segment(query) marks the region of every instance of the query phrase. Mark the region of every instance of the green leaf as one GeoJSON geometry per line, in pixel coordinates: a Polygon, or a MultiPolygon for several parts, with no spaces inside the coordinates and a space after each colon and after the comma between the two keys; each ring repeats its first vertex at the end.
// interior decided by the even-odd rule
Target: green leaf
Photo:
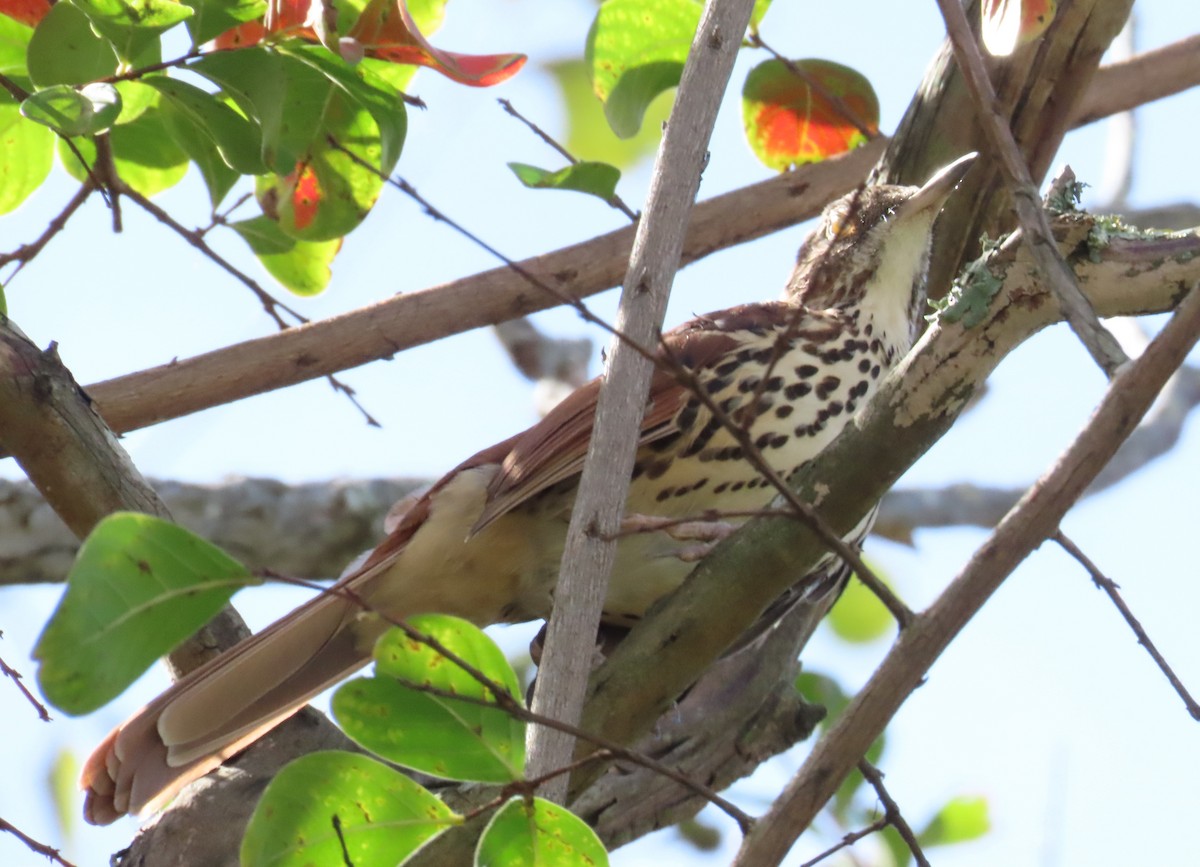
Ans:
{"type": "Polygon", "coordinates": [[[33,28],[20,23],[0,13],[0,73],[11,78],[28,76],[26,63],[28,46],[33,34],[33,28]]]}
{"type": "Polygon", "coordinates": [[[247,826],[240,851],[241,867],[303,867],[350,864],[356,867],[394,867],[443,830],[462,819],[410,778],[368,757],[346,752],[331,751],[309,754],[285,766],[268,785],[247,826]]]}
{"type": "Polygon", "coordinates": [[[88,17],[77,7],[69,2],[57,2],[34,29],[28,50],[28,69],[30,77],[37,86],[42,87],[58,84],[82,84],[113,74],[116,70],[118,60],[110,44],[93,31],[88,17]]]}
{"type": "Polygon", "coordinates": [[[193,10],[193,16],[187,19],[186,25],[192,39],[193,46],[198,46],[213,39],[228,30],[240,24],[263,17],[267,5],[265,0],[179,0],[185,5],[193,10]]]}
{"type": "Polygon", "coordinates": [[[331,87],[325,78],[312,70],[263,46],[255,46],[232,51],[209,53],[190,65],[189,69],[217,84],[261,130],[262,161],[270,171],[290,172],[311,143],[331,87]]]}
{"type": "Polygon", "coordinates": [[[480,838],[475,857],[476,867],[580,867],[605,867],[608,863],[607,852],[593,830],[567,809],[540,798],[534,798],[531,803],[523,800],[512,799],[497,812],[480,838]]]}
{"type": "MultiPolygon", "coordinates": [[[[109,133],[115,167],[122,178],[143,195],[152,196],[178,183],[186,173],[189,161],[188,156],[174,140],[164,119],[161,107],[154,105],[129,124],[117,124],[109,133]]],[[[81,181],[87,176],[76,157],[61,140],[58,145],[60,158],[68,172],[81,181]]],[[[77,138],[72,140],[89,165],[93,165],[96,157],[95,145],[89,138],[77,138]]]]}
{"type": "Polygon", "coordinates": [[[587,36],[585,57],[590,69],[594,91],[604,104],[606,116],[613,131],[623,139],[638,132],[647,107],[662,92],[678,85],[684,63],[700,19],[701,6],[692,0],[610,0],[600,7],[587,36]]]}
{"type": "Polygon", "coordinates": [[[90,20],[95,31],[110,42],[118,57],[130,63],[153,44],[158,42],[160,34],[191,17],[193,13],[192,9],[174,0],[71,0],[90,20]]]}
{"type": "Polygon", "coordinates": [[[246,242],[270,274],[291,292],[303,296],[317,295],[326,288],[331,277],[331,263],[341,247],[341,239],[321,242],[300,241],[284,233],[275,222],[264,216],[229,224],[246,242]]]}
{"type": "Polygon", "coordinates": [[[93,711],[118,695],[153,663],[210,620],[238,588],[255,582],[245,568],[219,549],[181,527],[147,515],[117,512],[99,523],[83,543],[67,577],[68,587],[33,651],[39,661],[38,682],[46,698],[60,710],[75,715],[93,711]]]}
{"type": "Polygon", "coordinates": [[[18,207],[48,177],[53,161],[55,135],[49,128],[22,117],[18,105],[0,103],[0,214],[8,213],[18,207]]]}
{"type": "Polygon", "coordinates": [[[323,46],[293,42],[278,45],[280,52],[296,59],[319,72],[371,115],[378,127],[381,141],[380,172],[388,174],[398,159],[405,139],[407,119],[403,100],[392,86],[361,64],[354,68],[323,46]]]}
{"type": "Polygon", "coordinates": [[[617,184],[620,178],[620,171],[615,167],[606,163],[590,162],[580,162],[556,171],[551,171],[520,163],[510,162],[508,166],[526,187],[535,188],[568,190],[581,192],[595,196],[607,202],[614,198],[617,184]]]}
{"type": "Polygon", "coordinates": [[[199,123],[190,115],[168,100],[164,100],[161,109],[161,116],[168,134],[199,170],[209,194],[211,206],[215,211],[228,193],[243,176],[228,166],[210,135],[210,130],[199,123]]]}
{"type": "Polygon", "coordinates": [[[990,830],[987,798],[959,796],[953,799],[944,806],[918,835],[918,842],[925,846],[934,846],[966,842],[980,838],[990,830]]]}
{"type": "Polygon", "coordinates": [[[154,76],[146,79],[145,83],[163,95],[176,113],[186,116],[203,135],[212,141],[225,163],[240,174],[255,175],[264,173],[267,169],[262,159],[262,143],[260,129],[224,102],[220,96],[209,93],[195,86],[173,78],[154,76]]]}
{"type": "MultiPolygon", "coordinates": [[[[524,765],[524,724],[497,706],[479,703],[495,701],[492,692],[440,653],[394,629],[380,638],[375,650],[376,677],[352,680],[337,690],[332,701],[333,712],[345,731],[363,746],[398,764],[450,779],[504,782],[520,779],[524,765]]],[[[457,618],[429,615],[408,620],[413,628],[429,635],[502,688],[514,701],[519,701],[519,687],[514,673],[495,644],[474,626],[457,618]]]]}
{"type": "Polygon", "coordinates": [[[71,750],[63,748],[57,751],[49,770],[47,782],[47,788],[51,798],[55,818],[62,837],[69,840],[73,833],[78,820],[78,788],[79,768],[77,758],[71,750]]]}
{"type": "Polygon", "coordinates": [[[870,589],[854,575],[849,582],[827,617],[827,621],[837,636],[850,643],[869,643],[890,634],[895,626],[895,621],[888,609],[870,589]]]}
{"type": "Polygon", "coordinates": [[[121,112],[121,98],[116,88],[109,83],[92,83],[78,90],[68,85],[56,85],[35,92],[21,103],[21,113],[24,117],[48,127],[68,137],[100,133],[112,126],[121,112]]]}
{"type": "Polygon", "coordinates": [[[751,15],[750,24],[750,28],[753,32],[757,33],[760,24],[771,4],[772,0],[755,0],[754,6],[751,15]]]}
{"type": "Polygon", "coordinates": [[[851,68],[827,60],[811,59],[794,61],[791,68],[783,60],[771,59],[756,66],[748,75],[743,87],[743,120],[747,139],[756,156],[768,167],[782,171],[794,166],[815,162],[860,146],[868,139],[855,122],[873,132],[877,130],[879,118],[878,100],[868,80],[851,68]]]}

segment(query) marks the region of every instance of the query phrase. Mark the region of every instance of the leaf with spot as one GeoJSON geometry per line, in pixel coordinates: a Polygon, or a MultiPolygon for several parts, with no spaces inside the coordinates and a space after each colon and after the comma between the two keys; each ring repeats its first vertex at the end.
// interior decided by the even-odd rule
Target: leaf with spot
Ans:
{"type": "Polygon", "coordinates": [[[475,857],[475,867],[527,867],[532,864],[541,867],[605,867],[609,863],[606,850],[592,829],[566,808],[540,798],[534,798],[528,802],[516,799],[510,801],[497,812],[480,838],[475,857]]]}
{"type": "Polygon", "coordinates": [[[38,682],[47,700],[62,711],[74,715],[92,712],[118,695],[156,661],[209,621],[239,588],[259,581],[227,554],[184,528],[144,514],[116,513],[102,520],[85,539],[67,576],[67,589],[37,642],[33,655],[39,661],[38,682]]]}
{"type": "Polygon", "coordinates": [[[71,0],[73,4],[87,16],[95,32],[106,39],[122,60],[131,62],[153,45],[158,45],[162,33],[194,15],[191,8],[173,0],[71,0]]]}
{"type": "Polygon", "coordinates": [[[647,108],[659,94],[678,85],[689,49],[700,19],[701,6],[692,0],[610,0],[600,7],[587,36],[585,59],[589,65],[594,91],[604,105],[606,117],[613,131],[623,139],[638,133],[647,108]]]}
{"type": "MultiPolygon", "coordinates": [[[[397,629],[383,635],[375,647],[376,676],[352,680],[335,691],[331,709],[346,732],[364,747],[400,765],[449,779],[504,783],[519,779],[523,773],[525,724],[498,705],[493,692],[448,657],[397,629]]],[[[430,637],[477,670],[514,702],[521,703],[517,677],[497,646],[478,628],[461,619],[440,615],[427,615],[408,619],[411,627],[430,637]]]]}
{"type": "Polygon", "coordinates": [[[307,755],[285,766],[268,785],[248,823],[239,854],[242,867],[309,867],[313,865],[353,864],[357,867],[394,867],[443,830],[462,819],[412,779],[368,757],[348,752],[328,751],[307,755]]]}
{"type": "Polygon", "coordinates": [[[597,197],[607,202],[611,202],[615,195],[617,184],[620,178],[620,171],[614,166],[597,162],[579,162],[556,171],[547,170],[521,163],[511,162],[507,164],[521,183],[530,188],[567,190],[581,192],[597,197]]]}
{"type": "Polygon", "coordinates": [[[875,135],[879,120],[879,102],[869,81],[857,71],[832,61],[813,59],[793,61],[790,66],[782,60],[772,59],[758,65],[747,75],[742,94],[743,123],[747,139],[756,156],[768,167],[781,171],[791,167],[819,161],[861,146],[868,138],[860,127],[875,135]]]}
{"type": "Polygon", "coordinates": [[[1010,56],[1016,49],[1033,41],[1043,34],[1053,21],[1057,10],[1057,0],[983,0],[980,6],[981,20],[981,33],[983,44],[990,54],[997,57],[1010,56]]]}

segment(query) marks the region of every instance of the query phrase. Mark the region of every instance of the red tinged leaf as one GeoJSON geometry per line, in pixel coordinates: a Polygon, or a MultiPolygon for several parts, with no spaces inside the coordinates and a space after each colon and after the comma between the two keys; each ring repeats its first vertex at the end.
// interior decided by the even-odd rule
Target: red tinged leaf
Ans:
{"type": "Polygon", "coordinates": [[[980,7],[982,22],[981,32],[984,45],[991,55],[1001,57],[1008,56],[1018,48],[1038,38],[1051,25],[1057,10],[1057,0],[983,0],[980,7]]]}
{"type": "Polygon", "coordinates": [[[793,166],[818,161],[860,146],[868,139],[859,126],[864,126],[873,136],[877,131],[879,112],[878,100],[869,82],[855,70],[830,61],[812,59],[793,62],[794,70],[782,61],[773,59],[760,64],[747,77],[743,90],[743,121],[748,141],[758,158],[768,166],[781,171],[793,166]]]}
{"type": "Polygon", "coordinates": [[[525,63],[526,57],[520,54],[469,55],[439,50],[431,45],[421,34],[402,0],[371,0],[346,37],[360,43],[368,56],[397,63],[426,66],[462,84],[483,87],[501,83],[516,74],[525,63]]]}
{"type": "Polygon", "coordinates": [[[498,84],[517,74],[527,59],[522,54],[471,55],[443,51],[432,46],[421,34],[403,0],[371,0],[337,47],[337,40],[321,39],[311,23],[313,6],[305,0],[274,0],[269,7],[269,24],[251,22],[224,33],[214,41],[214,47],[221,49],[256,44],[267,34],[282,33],[314,42],[326,41],[344,57],[360,52],[367,56],[399,64],[426,66],[461,84],[482,87],[498,84]]]}
{"type": "Polygon", "coordinates": [[[28,26],[36,26],[48,12],[52,4],[47,0],[0,0],[0,13],[28,26]]]}

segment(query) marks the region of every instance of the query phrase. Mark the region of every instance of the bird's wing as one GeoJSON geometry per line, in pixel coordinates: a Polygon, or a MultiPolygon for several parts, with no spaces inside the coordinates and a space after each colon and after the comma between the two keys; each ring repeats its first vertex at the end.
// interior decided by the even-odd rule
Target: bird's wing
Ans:
{"type": "MultiPolygon", "coordinates": [[[[594,428],[600,380],[596,379],[576,390],[559,404],[538,423],[509,441],[510,448],[501,463],[501,468],[489,487],[487,504],[474,528],[476,532],[541,492],[580,473],[594,428]]],[[[666,349],[657,353],[664,362],[653,374],[639,436],[641,446],[679,432],[674,421],[689,395],[668,370],[666,353],[690,370],[697,370],[732,350],[738,344],[734,337],[716,326],[712,317],[693,320],[663,336],[666,349]]]]}

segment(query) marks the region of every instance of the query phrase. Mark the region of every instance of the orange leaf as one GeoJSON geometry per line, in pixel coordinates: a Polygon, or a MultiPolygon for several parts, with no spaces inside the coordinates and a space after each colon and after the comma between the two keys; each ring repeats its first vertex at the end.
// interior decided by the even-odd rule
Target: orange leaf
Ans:
{"type": "Polygon", "coordinates": [[[228,30],[216,37],[210,44],[215,50],[223,50],[251,46],[259,43],[267,33],[261,20],[249,21],[228,30]]]}
{"type": "Polygon", "coordinates": [[[1049,26],[1057,12],[1057,0],[983,0],[981,7],[983,43],[991,55],[1001,57],[1008,56],[1017,48],[1037,39],[1049,26]]]}
{"type": "Polygon", "coordinates": [[[515,75],[525,63],[526,57],[520,54],[469,55],[443,51],[432,46],[421,34],[402,0],[372,0],[346,36],[360,44],[369,56],[397,63],[427,66],[462,84],[481,87],[497,84],[515,75]]]}
{"type": "Polygon", "coordinates": [[[879,112],[878,101],[868,81],[857,71],[830,61],[810,59],[793,62],[792,68],[780,60],[767,60],[749,73],[743,88],[743,120],[748,141],[758,158],[771,168],[784,171],[791,166],[818,161],[861,145],[867,138],[853,121],[863,124],[872,135],[877,131],[879,112]]]}
{"type": "Polygon", "coordinates": [[[28,26],[36,26],[47,13],[52,5],[48,0],[0,0],[0,13],[28,26]]]}

